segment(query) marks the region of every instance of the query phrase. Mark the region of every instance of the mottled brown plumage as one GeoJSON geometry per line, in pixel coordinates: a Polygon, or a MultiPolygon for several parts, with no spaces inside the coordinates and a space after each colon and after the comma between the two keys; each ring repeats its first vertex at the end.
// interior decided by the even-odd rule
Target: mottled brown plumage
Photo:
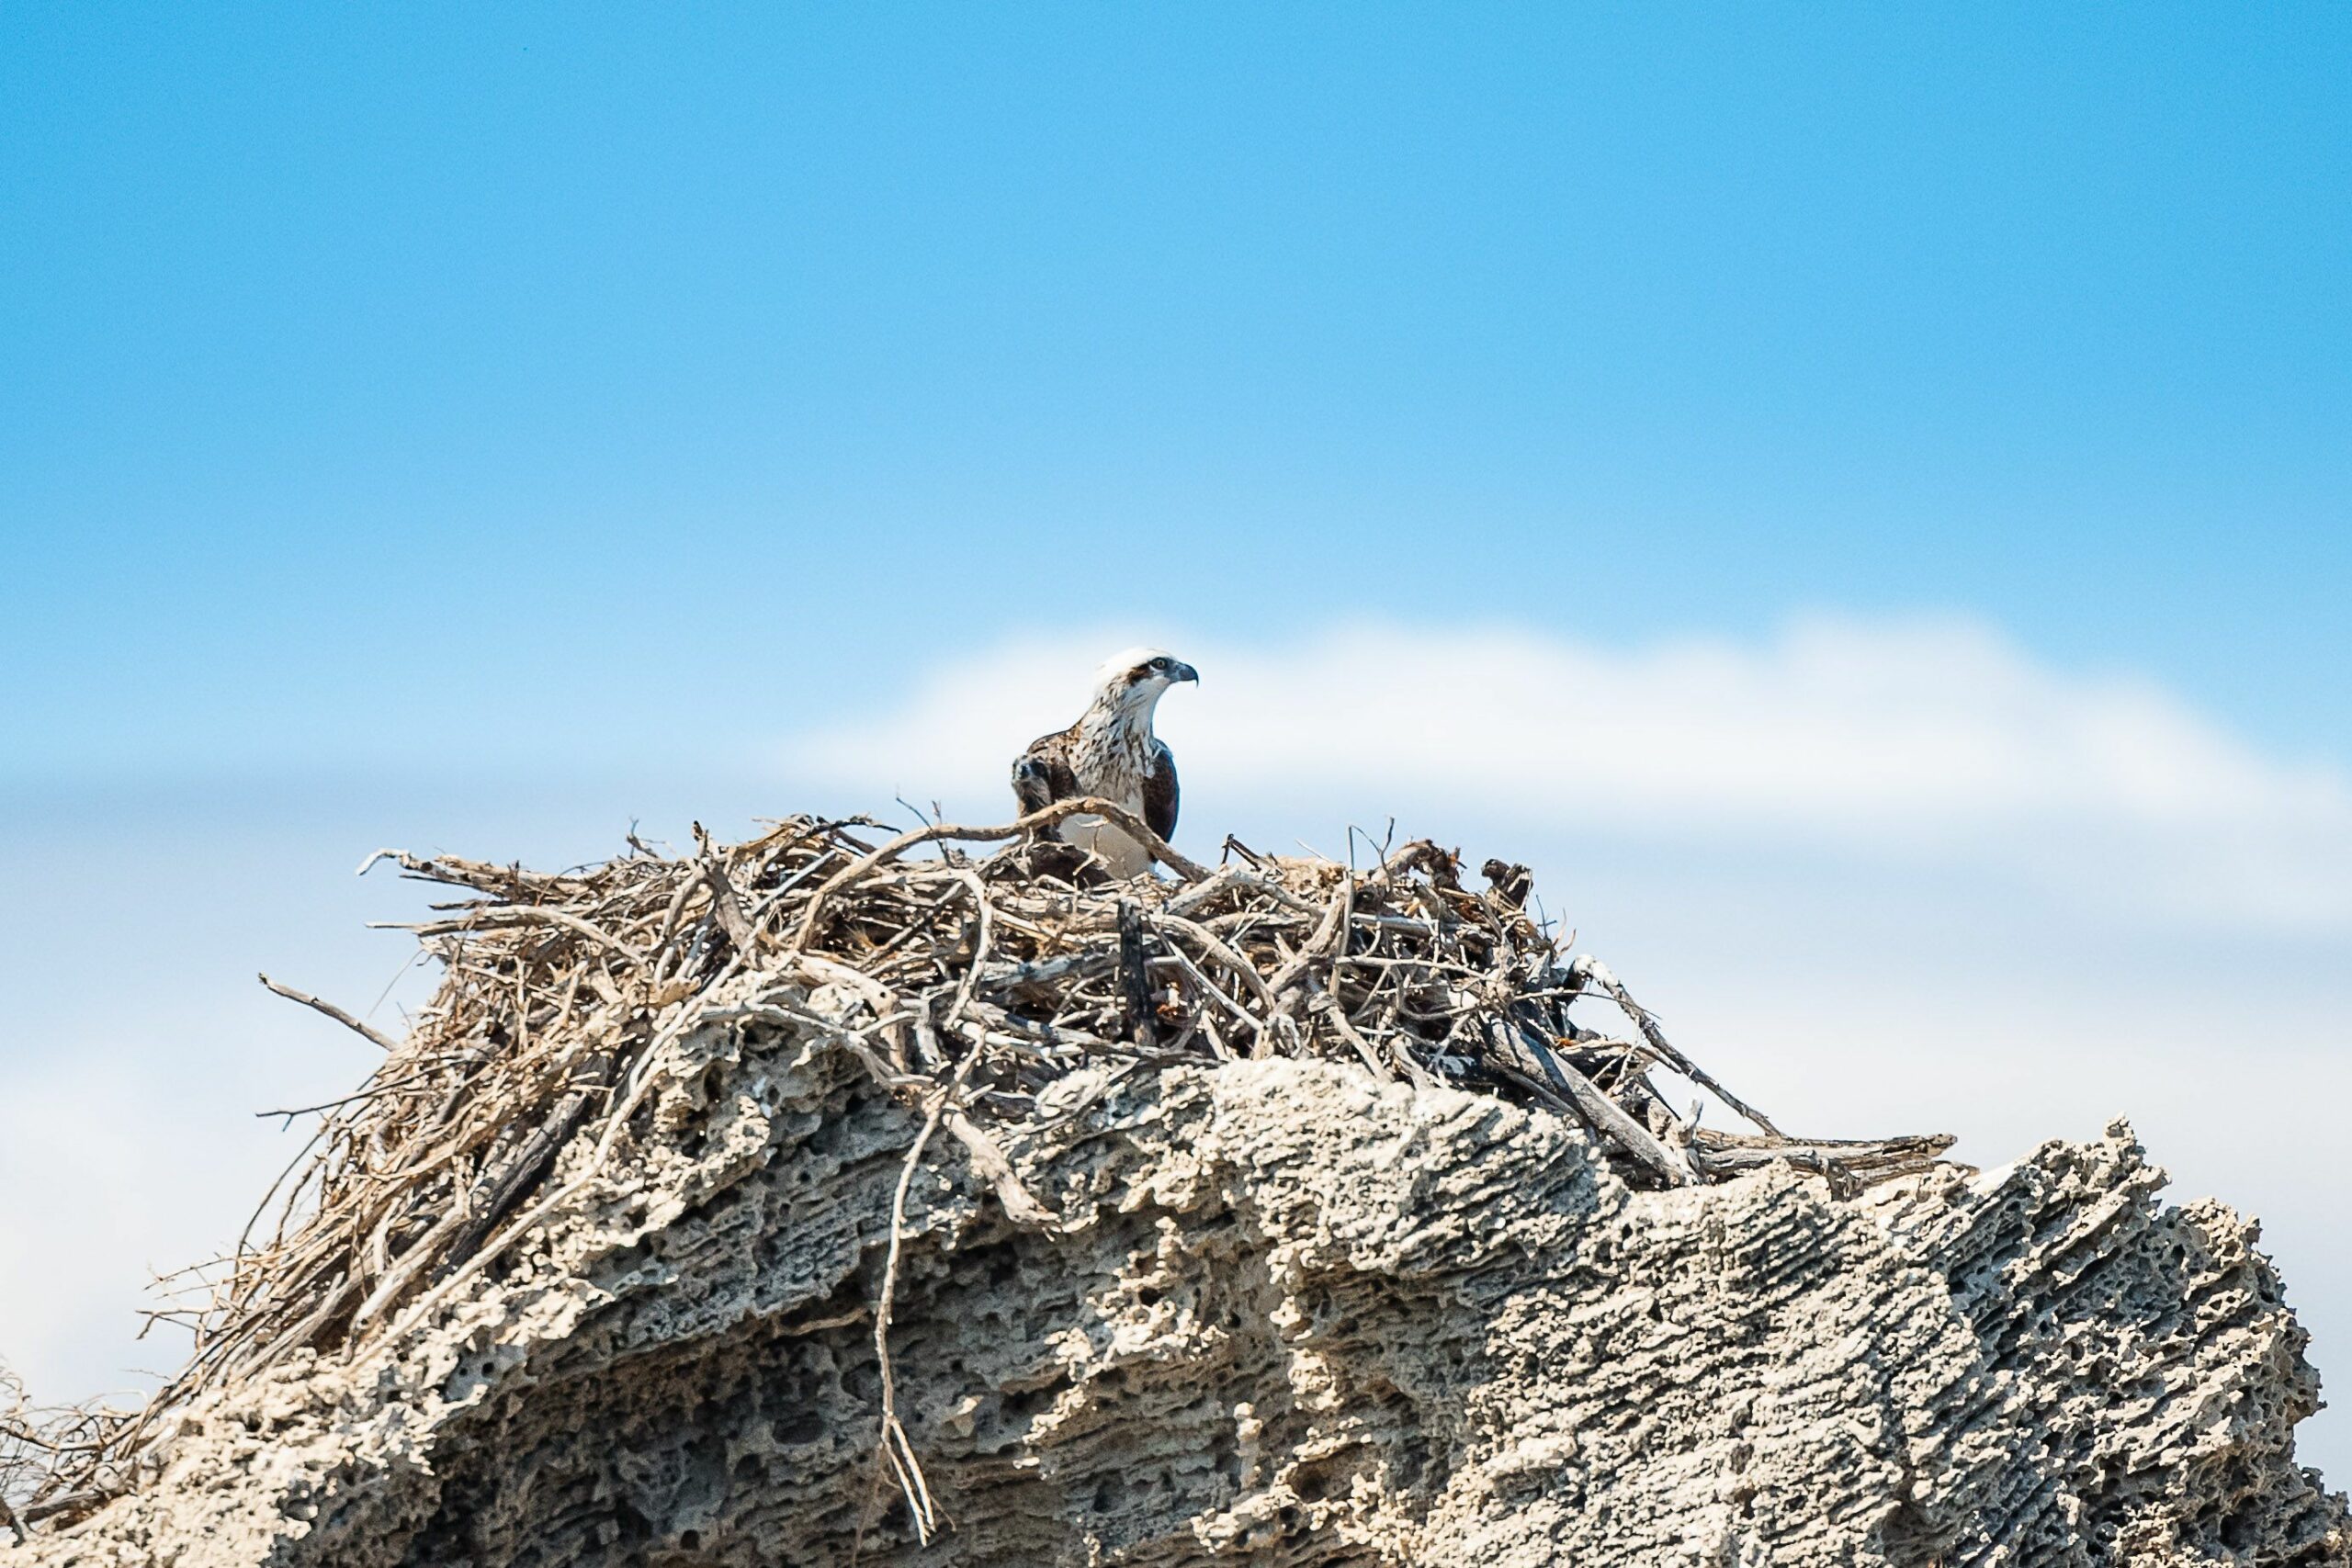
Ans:
{"type": "MultiPolygon", "coordinates": [[[[1169,748],[1152,733],[1151,721],[1158,700],[1172,682],[1199,680],[1193,668],[1155,649],[1137,649],[1117,655],[1100,668],[1093,699],[1080,718],[1067,728],[1037,738],[1013,764],[1012,781],[1019,807],[1025,815],[1060,799],[1089,796],[1106,799],[1136,812],[1161,839],[1171,839],[1178,818],[1180,798],[1177,773],[1169,748]]],[[[1069,817],[1055,829],[1059,837],[1093,853],[1114,876],[1143,874],[1149,868],[1150,855],[1126,834],[1091,815],[1069,817]]]]}

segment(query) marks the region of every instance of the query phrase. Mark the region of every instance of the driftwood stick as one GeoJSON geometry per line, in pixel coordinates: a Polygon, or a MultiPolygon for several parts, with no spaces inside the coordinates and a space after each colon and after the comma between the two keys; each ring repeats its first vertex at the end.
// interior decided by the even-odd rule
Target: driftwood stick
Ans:
{"type": "Polygon", "coordinates": [[[26,1506],[18,1517],[23,1530],[62,1516],[78,1515],[103,1505],[120,1494],[121,1489],[92,1486],[26,1506]]]}
{"type": "Polygon", "coordinates": [[[906,1201],[922,1156],[980,1055],[976,1049],[967,1056],[949,1083],[934,1092],[926,1118],[902,1165],[892,1200],[885,1270],[876,1307],[874,1335],[881,1387],[881,1437],[878,1458],[894,1471],[917,1530],[919,1544],[927,1545],[937,1526],[936,1515],[922,1469],[897,1413],[895,1379],[888,1338],[903,1244],[906,1201]]]}
{"type": "Polygon", "coordinates": [[[1833,1176],[1841,1173],[1860,1183],[1875,1183],[1936,1165],[1957,1140],[1948,1134],[1922,1135],[1880,1140],[1827,1140],[1732,1139],[1701,1131],[1693,1139],[1692,1157],[1708,1176],[1724,1178],[1784,1162],[1833,1176]]]}
{"type": "Polygon", "coordinates": [[[1652,1014],[1634,1001],[1622,983],[1602,962],[1587,954],[1577,957],[1569,967],[1571,976],[1598,988],[1633,1018],[1646,1043],[1675,1070],[1713,1093],[1725,1105],[1768,1134],[1780,1134],[1780,1129],[1764,1114],[1739,1099],[1668,1042],[1652,1014]]]}
{"type": "Polygon", "coordinates": [[[737,952],[749,952],[755,940],[753,929],[742,907],[722,861],[715,855],[706,852],[701,861],[702,876],[711,890],[714,915],[737,952]]]}
{"type": "Polygon", "coordinates": [[[1700,1178],[1688,1160],[1665,1146],[1572,1065],[1560,1060],[1545,1042],[1531,1031],[1499,1024],[1497,1032],[1514,1035],[1556,1091],[1597,1132],[1613,1141],[1671,1186],[1696,1185],[1700,1178]]]}
{"type": "Polygon", "coordinates": [[[265,973],[257,976],[260,984],[275,994],[305,1006],[345,1026],[388,1053],[397,1049],[397,1043],[382,1032],[338,1007],[317,997],[275,981],[265,973]]]}
{"type": "Polygon", "coordinates": [[[1309,1010],[1324,1016],[1358,1055],[1369,1071],[1383,1083],[1394,1082],[1396,1076],[1373,1045],[1357,1031],[1336,998],[1317,982],[1308,980],[1311,998],[1307,1005],[1309,1010]]]}
{"type": "Polygon", "coordinates": [[[1017,1224],[1029,1228],[1057,1228],[1062,1218],[1030,1193],[995,1140],[963,1111],[950,1107],[943,1121],[946,1128],[964,1146],[975,1172],[990,1184],[1008,1216],[1017,1224]]]}
{"type": "Polygon", "coordinates": [[[475,1182],[464,1206],[469,1220],[447,1249],[453,1259],[468,1258],[540,1178],[584,1120],[593,1101],[603,1094],[602,1071],[591,1069],[590,1082],[564,1096],[545,1122],[530,1130],[509,1155],[475,1182]]]}
{"type": "Polygon", "coordinates": [[[1207,928],[1187,919],[1162,914],[1161,922],[1193,942],[1210,957],[1232,972],[1271,1017],[1279,1010],[1274,995],[1268,983],[1248,958],[1236,951],[1207,928]]]}
{"type": "Polygon", "coordinates": [[[1281,968],[1267,984],[1268,993],[1280,998],[1292,988],[1335,941],[1343,941],[1343,930],[1353,906],[1351,886],[1332,897],[1325,909],[1321,922],[1295,956],[1281,968]]]}
{"type": "Polygon", "coordinates": [[[1138,1045],[1151,1044],[1155,1034],[1151,1001],[1151,990],[1145,952],[1140,908],[1133,899],[1121,899],[1117,905],[1118,963],[1126,1036],[1138,1045]]]}
{"type": "Polygon", "coordinates": [[[537,923],[553,923],[586,938],[636,965],[643,965],[648,955],[570,911],[549,907],[529,905],[475,908],[461,918],[417,922],[368,921],[368,929],[404,930],[421,937],[475,932],[502,926],[537,923]]]}

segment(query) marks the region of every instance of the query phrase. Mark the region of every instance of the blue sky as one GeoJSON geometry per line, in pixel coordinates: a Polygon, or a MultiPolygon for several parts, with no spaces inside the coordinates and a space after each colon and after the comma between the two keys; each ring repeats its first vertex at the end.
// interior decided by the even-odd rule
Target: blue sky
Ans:
{"type": "Polygon", "coordinates": [[[854,703],[907,660],[1086,604],[1133,615],[1176,603],[1214,630],[1395,601],[1628,637],[1768,627],[1794,608],[1967,607],[2056,659],[2143,669],[2280,748],[2350,759],[2352,477],[2352,17],[2337,7],[1553,8],[816,9],[129,8],[15,6],[0,50],[0,323],[11,372],[0,380],[0,649],[15,676],[6,772],[37,780],[126,771],[437,763],[435,744],[524,763],[571,728],[538,715],[595,688],[709,720],[763,673],[854,703]],[[947,581],[972,589],[953,615],[873,616],[868,594],[947,581]],[[682,682],[677,626],[700,617],[712,662],[738,678],[682,682]]]}
{"type": "MultiPolygon", "coordinates": [[[[0,882],[27,892],[0,920],[0,1183],[69,1179],[82,1205],[0,1211],[0,1349],[62,1394],[170,1358],[119,1335],[141,1274],[215,1246],[287,1151],[251,1110],[337,1093],[363,1064],[251,984],[257,967],[360,1005],[392,977],[408,892],[346,873],[379,842],[560,861],[609,852],[632,817],[673,835],[807,805],[1001,810],[1001,758],[1066,711],[1093,654],[1142,636],[1179,645],[1207,678],[1169,703],[1196,850],[1235,828],[1277,847],[1384,818],[1535,862],[1553,903],[1721,1073],[1825,1133],[1951,1125],[1988,1164],[2127,1110],[2184,1183],[2260,1211],[2327,1371],[2352,1367],[2351,1178],[2278,1129],[2277,1085],[2324,1102],[2352,1079],[2352,11],[2340,6],[1269,7],[133,7],[11,4],[0,38],[0,882]],[[130,918],[138,982],[85,932],[130,918]],[[77,1105],[115,1106],[105,1141],[59,1140],[77,1105]]],[[[2352,1427],[2328,1415],[2308,1451],[2352,1467],[2352,1427]]]]}

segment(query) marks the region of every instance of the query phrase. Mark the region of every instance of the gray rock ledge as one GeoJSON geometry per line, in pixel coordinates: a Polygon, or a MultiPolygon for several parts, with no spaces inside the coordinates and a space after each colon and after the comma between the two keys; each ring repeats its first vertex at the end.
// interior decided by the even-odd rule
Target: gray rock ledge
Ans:
{"type": "Polygon", "coordinates": [[[829,1045],[782,1032],[710,1029],[676,1048],[654,1127],[508,1267],[402,1341],[355,1363],[300,1364],[195,1408],[169,1439],[162,1480],[0,1564],[700,1568],[848,1564],[1845,1564],[2346,1563],[2346,1505],[2292,1461],[2293,1425],[2317,1408],[2317,1380],[2253,1224],[2215,1203],[2169,1207],[2126,1126],[1973,1177],[1943,1170],[1838,1201],[1819,1179],[1775,1169],[1717,1187],[1638,1194],[1614,1178],[1578,1126],[1471,1093],[1379,1089],[1356,1069],[1284,1059],[1065,1083],[1071,1120],[1006,1151],[1060,1226],[1018,1228],[944,1134],[913,1184],[891,1343],[901,1413],[946,1527],[925,1547],[876,1466],[878,1393],[872,1321],[895,1182],[919,1122],[829,1045]]]}

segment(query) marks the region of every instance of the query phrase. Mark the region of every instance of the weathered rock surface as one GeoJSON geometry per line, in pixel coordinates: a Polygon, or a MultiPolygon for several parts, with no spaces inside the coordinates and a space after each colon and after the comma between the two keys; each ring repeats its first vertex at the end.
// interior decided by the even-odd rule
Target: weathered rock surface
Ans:
{"type": "Polygon", "coordinates": [[[2316,1380],[2252,1225],[2213,1204],[2167,1208],[2126,1128],[1971,1179],[1939,1173],[1846,1201],[1793,1171],[1668,1193],[1628,1190],[1576,1125],[1470,1093],[1379,1089],[1355,1070],[1287,1060],[1068,1082],[1069,1120],[1006,1150],[1059,1227],[1017,1227],[944,1134],[913,1184],[891,1341],[899,1409],[947,1527],[926,1547],[876,1463],[878,1380],[872,1319],[899,1168],[920,1122],[833,1047],[775,1032],[712,1030],[680,1047],[654,1126],[530,1251],[384,1355],[290,1371],[198,1408],[173,1439],[164,1479],[74,1529],[0,1556],[5,1564],[662,1565],[892,1563],[1633,1564],[2330,1563],[2352,1562],[2345,1503],[2292,1463],[2292,1427],[2316,1407],[2316,1380]]]}

